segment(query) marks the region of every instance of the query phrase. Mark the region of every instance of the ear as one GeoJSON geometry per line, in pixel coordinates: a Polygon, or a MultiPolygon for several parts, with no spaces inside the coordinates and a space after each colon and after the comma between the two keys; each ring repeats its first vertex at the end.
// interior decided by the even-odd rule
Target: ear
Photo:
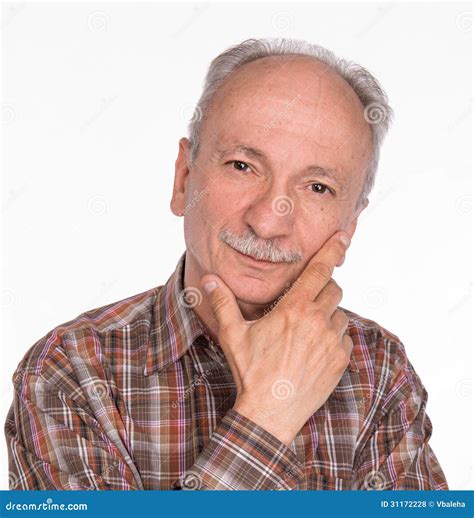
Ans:
{"type": "Polygon", "coordinates": [[[175,173],[172,197],[170,204],[171,211],[177,216],[184,216],[185,201],[186,185],[189,173],[188,160],[190,149],[189,140],[183,137],[179,141],[179,145],[178,156],[175,163],[175,173]]]}
{"type": "Polygon", "coordinates": [[[355,232],[357,226],[358,220],[358,218],[361,212],[368,206],[369,202],[368,198],[365,198],[364,200],[359,206],[356,211],[355,215],[346,231],[352,237],[355,232]]]}

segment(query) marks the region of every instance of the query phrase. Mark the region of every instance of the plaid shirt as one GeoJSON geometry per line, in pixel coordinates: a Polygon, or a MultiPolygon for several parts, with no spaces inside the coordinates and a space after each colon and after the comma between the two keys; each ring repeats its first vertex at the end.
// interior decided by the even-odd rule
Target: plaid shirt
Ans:
{"type": "Polygon", "coordinates": [[[184,253],[167,284],[82,314],[50,331],[28,350],[13,375],[14,397],[5,425],[9,459],[10,489],[115,489],[303,489],[343,490],[348,489],[448,489],[444,474],[428,442],[433,428],[426,410],[427,392],[408,360],[401,340],[374,322],[345,310],[350,319],[348,331],[354,344],[350,362],[331,397],[309,419],[289,446],[232,408],[237,394],[234,381],[222,350],[214,342],[192,308],[200,292],[183,289],[184,253]]]}

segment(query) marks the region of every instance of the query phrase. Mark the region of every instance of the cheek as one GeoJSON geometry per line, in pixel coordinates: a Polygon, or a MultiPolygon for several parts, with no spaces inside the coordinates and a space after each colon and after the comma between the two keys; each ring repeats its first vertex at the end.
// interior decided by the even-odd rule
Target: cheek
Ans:
{"type": "Polygon", "coordinates": [[[305,219],[305,223],[300,226],[302,239],[302,245],[306,255],[312,256],[316,251],[320,249],[326,240],[334,233],[342,227],[340,219],[342,218],[333,211],[327,210],[327,208],[321,207],[308,218],[305,219]]]}

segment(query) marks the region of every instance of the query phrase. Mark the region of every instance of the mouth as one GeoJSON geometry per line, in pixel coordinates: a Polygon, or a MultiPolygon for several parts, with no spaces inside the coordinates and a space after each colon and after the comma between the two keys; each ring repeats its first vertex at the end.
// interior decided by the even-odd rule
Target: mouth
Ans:
{"type": "Polygon", "coordinates": [[[229,249],[230,248],[237,254],[240,259],[244,261],[248,264],[258,267],[275,267],[283,263],[278,263],[264,260],[256,259],[253,257],[242,253],[229,245],[229,249]]]}

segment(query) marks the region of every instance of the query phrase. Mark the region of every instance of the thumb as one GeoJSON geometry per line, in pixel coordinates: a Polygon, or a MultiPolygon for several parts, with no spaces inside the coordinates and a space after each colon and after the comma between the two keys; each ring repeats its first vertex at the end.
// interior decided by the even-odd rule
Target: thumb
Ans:
{"type": "Polygon", "coordinates": [[[243,317],[241,313],[235,297],[231,289],[223,282],[221,278],[215,275],[206,275],[201,278],[201,284],[209,299],[210,306],[216,317],[219,325],[219,327],[227,327],[243,321],[243,317]]]}

